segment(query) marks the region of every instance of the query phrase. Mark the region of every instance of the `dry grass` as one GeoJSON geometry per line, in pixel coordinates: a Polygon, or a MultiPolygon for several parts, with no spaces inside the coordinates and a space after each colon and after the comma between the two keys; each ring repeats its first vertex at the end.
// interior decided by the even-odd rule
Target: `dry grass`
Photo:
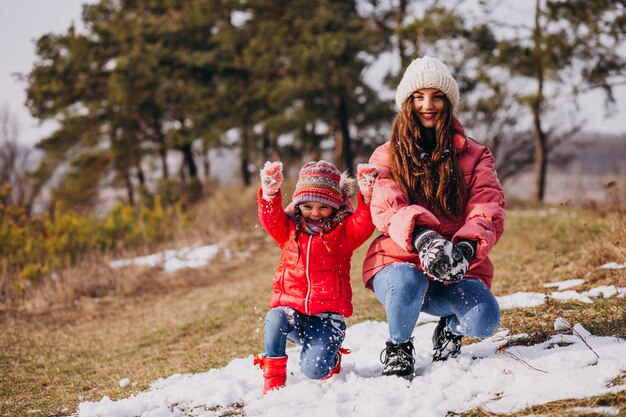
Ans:
{"type": "Polygon", "coordinates": [[[557,207],[548,209],[534,210],[509,210],[506,222],[506,231],[504,237],[495,248],[491,257],[497,267],[493,288],[495,294],[506,294],[518,291],[534,291],[543,290],[543,284],[547,282],[557,282],[565,279],[582,278],[588,282],[582,288],[586,289],[600,285],[616,284],[619,280],[624,278],[624,270],[597,269],[607,262],[626,262],[626,220],[623,213],[612,211],[586,210],[567,207],[557,207]]]}
{"type": "Polygon", "coordinates": [[[190,214],[195,219],[193,226],[182,232],[173,241],[112,254],[95,253],[74,266],[57,272],[28,287],[20,297],[8,298],[4,304],[0,301],[0,311],[19,311],[35,314],[53,309],[71,307],[84,300],[105,298],[111,296],[129,296],[164,292],[171,288],[196,287],[208,284],[203,276],[190,275],[184,271],[178,274],[156,275],[149,269],[138,267],[125,268],[112,270],[107,264],[113,259],[124,259],[147,255],[159,251],[210,242],[219,242],[223,250],[238,251],[256,248],[259,244],[246,241],[249,235],[257,237],[262,234],[256,215],[256,190],[252,188],[230,189],[215,188],[210,197],[195,206],[190,214]]]}
{"type": "MultiPolygon", "coordinates": [[[[273,273],[280,253],[258,227],[254,207],[254,190],[227,192],[216,190],[212,199],[195,208],[197,226],[179,243],[223,241],[234,253],[249,250],[252,255],[213,263],[205,268],[169,274],[157,269],[135,268],[113,272],[104,267],[85,264],[64,273],[62,279],[32,292],[32,301],[15,309],[5,309],[0,316],[0,416],[24,415],[41,416],[73,414],[81,400],[100,400],[105,394],[115,400],[146,389],[152,381],[176,373],[203,372],[211,368],[223,366],[235,357],[244,357],[262,351],[262,320],[268,308],[273,273]],[[126,377],[134,382],[130,387],[120,388],[117,381],[126,377]]],[[[585,278],[584,290],[606,283],[626,287],[626,270],[599,270],[598,266],[608,261],[625,262],[626,223],[620,212],[557,207],[552,214],[544,215],[539,209],[510,211],[504,237],[492,254],[497,273],[493,289],[497,296],[519,291],[545,291],[543,283],[575,278],[585,278]]],[[[514,333],[530,334],[526,343],[536,343],[547,338],[558,315],[573,323],[581,323],[594,334],[626,337],[626,299],[613,297],[593,304],[551,302],[535,308],[503,311],[502,326],[514,333]]],[[[352,273],[355,313],[347,324],[352,325],[364,320],[385,320],[384,311],[372,292],[363,288],[360,278],[361,265],[367,243],[355,253],[352,273]]],[[[516,415],[532,414],[550,416],[563,415],[564,409],[575,406],[611,405],[625,407],[626,392],[586,399],[557,402],[530,409],[516,415]]],[[[482,416],[489,413],[476,410],[465,415],[482,416]]]]}
{"type": "MultiPolygon", "coordinates": [[[[610,394],[584,399],[570,399],[552,402],[544,405],[530,407],[515,413],[507,414],[508,417],[521,417],[530,416],[553,417],[571,416],[578,417],[593,417],[613,415],[597,411],[586,410],[576,411],[576,407],[586,409],[598,407],[613,407],[621,410],[618,415],[623,417],[624,413],[623,407],[626,402],[626,394],[622,392],[615,394],[610,394]]],[[[496,415],[488,410],[475,409],[468,413],[458,414],[451,413],[449,416],[479,417],[490,417],[496,415]]]]}
{"type": "MultiPolygon", "coordinates": [[[[261,350],[261,340],[257,331],[266,308],[271,283],[261,271],[271,274],[278,251],[272,248],[264,252],[267,256],[256,256],[253,263],[248,259],[236,259],[228,263],[218,264],[207,270],[190,270],[183,272],[188,279],[202,281],[205,285],[198,287],[169,288],[167,292],[163,291],[127,297],[110,295],[99,300],[83,299],[72,309],[55,309],[39,315],[5,314],[0,325],[0,342],[2,377],[0,395],[0,409],[3,415],[22,415],[34,410],[42,410],[30,415],[64,415],[73,412],[81,400],[99,400],[105,394],[115,399],[145,389],[151,381],[176,373],[199,372],[225,365],[231,358],[244,356],[261,350]],[[122,389],[116,383],[125,376],[138,384],[129,389],[122,389]]],[[[154,279],[165,280],[166,272],[151,270],[154,279]]]]}

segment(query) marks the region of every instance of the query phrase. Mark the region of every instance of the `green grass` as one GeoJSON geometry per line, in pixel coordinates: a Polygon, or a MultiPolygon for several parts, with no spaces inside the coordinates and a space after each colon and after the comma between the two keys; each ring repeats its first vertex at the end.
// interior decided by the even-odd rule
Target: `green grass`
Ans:
{"type": "MultiPolygon", "coordinates": [[[[110,294],[97,299],[80,297],[71,305],[52,305],[34,312],[7,310],[0,317],[0,416],[63,416],[73,414],[82,400],[98,401],[105,395],[117,400],[146,389],[156,379],[177,373],[202,372],[225,365],[234,358],[256,354],[262,350],[262,320],[268,308],[273,273],[278,263],[279,250],[251,221],[231,244],[235,250],[253,249],[248,258],[235,257],[227,262],[216,262],[202,269],[170,274],[157,270],[135,270],[143,277],[132,292],[110,294]],[[126,388],[119,387],[118,381],[127,377],[134,383],[126,388]]],[[[540,211],[510,210],[506,223],[506,233],[491,255],[497,269],[492,289],[497,296],[520,291],[544,292],[543,283],[574,278],[586,279],[583,289],[610,284],[626,288],[626,270],[599,270],[598,266],[608,261],[626,262],[626,227],[619,213],[561,207],[544,218],[540,211]]],[[[501,325],[512,332],[530,334],[527,344],[543,340],[551,334],[555,318],[560,315],[573,323],[581,323],[594,334],[626,337],[626,299],[614,297],[591,304],[554,301],[534,308],[503,311],[501,325]]],[[[366,244],[354,254],[352,275],[355,313],[348,326],[364,320],[385,320],[384,310],[373,294],[362,286],[360,276],[366,244]]],[[[587,399],[553,403],[525,410],[514,415],[562,415],[565,406],[613,405],[625,408],[626,392],[587,399]]],[[[241,415],[240,405],[221,411],[223,415],[241,415]]],[[[465,414],[469,416],[488,415],[478,410],[465,414]]]]}

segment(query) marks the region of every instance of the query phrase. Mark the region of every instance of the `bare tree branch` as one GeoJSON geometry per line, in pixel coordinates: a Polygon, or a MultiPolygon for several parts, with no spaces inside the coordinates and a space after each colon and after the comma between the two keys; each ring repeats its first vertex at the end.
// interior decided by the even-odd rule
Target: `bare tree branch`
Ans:
{"type": "MultiPolygon", "coordinates": [[[[31,154],[30,150],[19,146],[18,144],[19,130],[19,125],[8,106],[4,105],[0,110],[0,186],[9,186],[11,190],[3,199],[2,203],[6,205],[21,205],[28,206],[31,201],[32,191],[31,182],[28,170],[28,165],[31,154]]],[[[30,211],[30,207],[27,207],[27,211],[30,211]]]]}

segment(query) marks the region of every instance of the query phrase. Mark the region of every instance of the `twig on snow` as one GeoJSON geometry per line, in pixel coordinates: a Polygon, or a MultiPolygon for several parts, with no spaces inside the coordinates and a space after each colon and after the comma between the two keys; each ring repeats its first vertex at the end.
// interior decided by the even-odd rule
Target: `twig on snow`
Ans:
{"type": "Polygon", "coordinates": [[[537,368],[533,366],[526,361],[509,351],[511,350],[507,350],[500,353],[511,358],[519,362],[525,366],[529,368],[540,372],[547,373],[549,373],[547,371],[537,368]]]}

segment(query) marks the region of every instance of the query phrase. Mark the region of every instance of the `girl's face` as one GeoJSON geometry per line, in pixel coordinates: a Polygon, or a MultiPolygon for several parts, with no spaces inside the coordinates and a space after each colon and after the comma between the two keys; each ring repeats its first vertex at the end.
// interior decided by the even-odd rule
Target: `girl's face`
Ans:
{"type": "Polygon", "coordinates": [[[426,128],[434,128],[438,115],[444,109],[445,103],[445,94],[440,90],[433,88],[423,88],[415,91],[411,97],[412,103],[418,115],[418,118],[422,126],[426,128]]]}
{"type": "Polygon", "coordinates": [[[333,212],[333,208],[327,205],[317,202],[305,202],[298,205],[302,216],[306,219],[319,222],[325,220],[331,216],[333,212]]]}

